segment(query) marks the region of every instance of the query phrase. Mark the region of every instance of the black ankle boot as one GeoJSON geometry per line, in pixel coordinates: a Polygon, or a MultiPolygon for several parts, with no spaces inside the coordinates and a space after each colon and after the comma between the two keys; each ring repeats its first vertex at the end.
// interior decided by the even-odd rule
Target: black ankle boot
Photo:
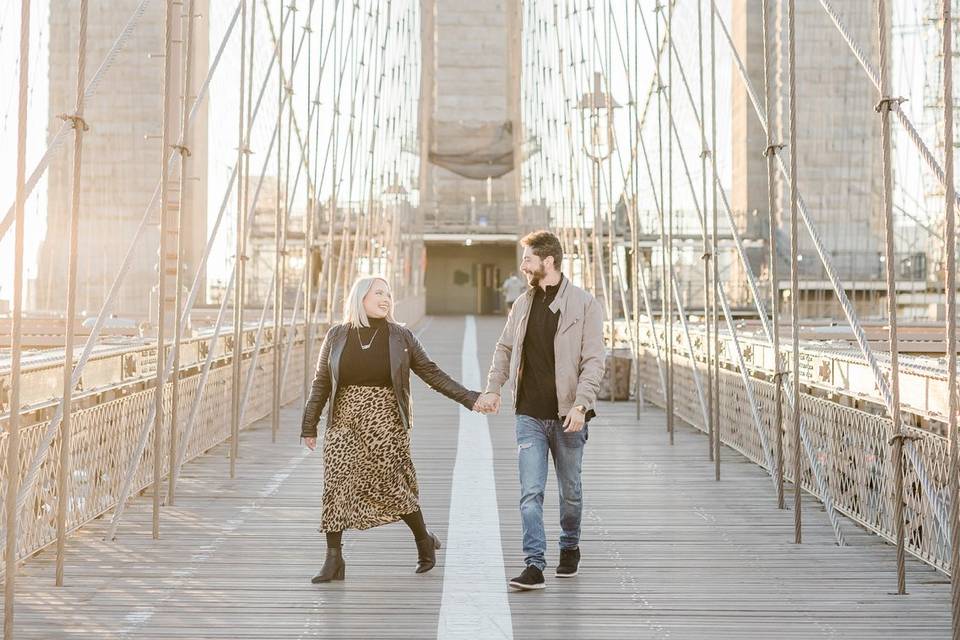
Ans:
{"type": "Polygon", "coordinates": [[[436,550],[441,548],[441,544],[438,538],[433,534],[428,532],[428,536],[424,538],[418,539],[416,541],[418,552],[418,560],[416,573],[423,573],[432,569],[436,563],[436,550]]]}
{"type": "Polygon", "coordinates": [[[343,559],[341,547],[331,547],[327,549],[325,562],[322,568],[318,574],[312,578],[311,582],[315,584],[335,580],[344,580],[345,574],[345,563],[343,559]]]}

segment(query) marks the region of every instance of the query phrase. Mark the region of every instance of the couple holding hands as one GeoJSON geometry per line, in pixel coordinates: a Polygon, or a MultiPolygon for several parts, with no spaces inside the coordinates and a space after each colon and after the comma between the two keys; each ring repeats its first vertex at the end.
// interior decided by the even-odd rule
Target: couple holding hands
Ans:
{"type": "Polygon", "coordinates": [[[559,487],[562,536],[556,577],[576,577],[580,560],[579,542],[582,507],[581,462],[593,408],[604,371],[603,314],[598,302],[587,292],[573,285],[561,272],[563,252],[558,237],[545,230],[524,236],[521,269],[531,287],[514,303],[494,353],[484,393],[467,390],[432,362],[416,336],[393,319],[393,302],[387,282],[377,277],[360,278],[353,286],[345,308],[345,322],[331,327],[322,345],[311,391],[304,410],[301,437],[311,450],[317,447],[317,425],[326,406],[328,413],[323,447],[324,483],[320,531],[326,534],[326,560],[312,583],[345,579],[341,540],[344,529],[364,529],[403,520],[413,533],[418,551],[417,574],[434,568],[440,540],[427,529],[420,507],[417,479],[410,451],[410,408],[409,375],[411,370],[435,390],[472,410],[491,414],[500,410],[500,390],[512,378],[514,387],[525,570],[508,584],[516,590],[543,589],[546,547],[542,508],[550,453],[553,457],[559,487]]]}

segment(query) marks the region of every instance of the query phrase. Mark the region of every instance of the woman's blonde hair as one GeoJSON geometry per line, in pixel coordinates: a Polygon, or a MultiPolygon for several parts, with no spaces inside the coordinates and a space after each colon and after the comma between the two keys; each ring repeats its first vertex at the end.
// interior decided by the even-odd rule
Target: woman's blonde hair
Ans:
{"type": "MultiPolygon", "coordinates": [[[[371,326],[363,304],[363,300],[377,281],[383,282],[390,291],[389,282],[383,276],[367,276],[358,278],[353,285],[344,306],[344,321],[352,327],[357,328],[371,326]]],[[[385,318],[388,322],[396,323],[394,316],[394,303],[391,290],[390,307],[385,318]]]]}

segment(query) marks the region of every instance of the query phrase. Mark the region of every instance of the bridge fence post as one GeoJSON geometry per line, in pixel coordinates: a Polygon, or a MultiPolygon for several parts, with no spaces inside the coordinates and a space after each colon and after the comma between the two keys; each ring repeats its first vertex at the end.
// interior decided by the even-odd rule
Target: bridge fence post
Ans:
{"type": "Polygon", "coordinates": [[[794,541],[799,545],[802,541],[802,470],[800,453],[801,449],[801,400],[799,366],[799,343],[800,309],[798,273],[799,236],[798,217],[798,168],[796,98],[796,75],[795,0],[788,0],[788,29],[789,121],[788,125],[789,135],[790,188],[789,197],[790,202],[791,274],[792,375],[793,407],[792,428],[794,495],[794,541]]]}
{"type": "Polygon", "coordinates": [[[942,0],[942,12],[944,125],[945,155],[944,159],[945,185],[945,238],[946,260],[945,286],[946,292],[946,342],[948,381],[948,407],[950,526],[951,554],[952,636],[955,640],[960,639],[960,526],[957,521],[960,514],[960,463],[958,459],[957,404],[956,281],[956,255],[954,160],[954,141],[953,50],[952,41],[953,29],[952,0],[942,0]]]}
{"type": "Polygon", "coordinates": [[[4,583],[4,640],[14,640],[14,605],[17,564],[18,520],[17,495],[19,483],[20,451],[20,381],[22,346],[22,307],[24,264],[25,186],[25,161],[27,140],[29,43],[30,35],[30,1],[21,0],[21,23],[19,55],[20,65],[18,97],[18,127],[16,177],[14,274],[14,291],[11,339],[11,371],[10,412],[8,423],[7,466],[7,488],[5,499],[6,530],[4,560],[5,564],[4,583]]]}
{"type": "Polygon", "coordinates": [[[784,460],[782,410],[782,378],[785,372],[781,368],[779,290],[777,243],[777,220],[778,216],[776,190],[776,169],[774,156],[784,146],[774,139],[774,133],[772,123],[774,115],[774,88],[773,47],[771,23],[773,19],[773,14],[770,0],[763,0],[762,10],[763,24],[764,93],[765,109],[767,119],[765,156],[767,165],[769,245],[769,262],[772,327],[772,340],[774,356],[774,414],[773,429],[775,434],[777,499],[779,509],[785,509],[784,482],[783,464],[784,460]]]}
{"type": "Polygon", "coordinates": [[[887,0],[877,0],[877,16],[881,83],[876,111],[881,115],[881,130],[885,243],[885,263],[889,330],[892,437],[892,455],[893,513],[896,543],[897,575],[897,595],[906,595],[905,564],[903,439],[906,434],[901,419],[897,314],[895,244],[893,210],[893,182],[891,126],[891,112],[898,108],[899,100],[890,96],[891,86],[889,71],[889,61],[887,13],[887,0]]]}
{"type": "Polygon", "coordinates": [[[76,101],[74,114],[60,117],[71,122],[74,130],[74,151],[71,182],[71,202],[67,275],[67,297],[63,378],[63,395],[64,411],[60,429],[60,453],[57,471],[57,500],[55,585],[63,586],[67,512],[71,490],[69,482],[71,461],[72,397],[72,373],[74,358],[77,264],[83,137],[87,127],[84,117],[85,102],[84,89],[86,71],[87,49],[88,0],[81,0],[79,8],[79,22],[76,101]]]}
{"type": "MultiPolygon", "coordinates": [[[[234,302],[232,351],[231,418],[229,457],[229,478],[236,478],[236,466],[239,453],[240,406],[240,388],[242,373],[241,361],[242,357],[243,321],[245,265],[245,242],[246,230],[245,219],[248,205],[249,167],[249,149],[250,119],[245,111],[249,106],[246,101],[247,96],[246,79],[248,63],[247,52],[247,0],[241,0],[241,21],[239,79],[238,138],[237,164],[238,168],[237,189],[237,204],[235,242],[235,255],[233,277],[233,298],[234,302]]],[[[251,29],[251,60],[249,66],[252,67],[252,42],[254,29],[251,29]]],[[[224,291],[225,298],[230,295],[230,291],[224,291]]]]}
{"type": "MultiPolygon", "coordinates": [[[[714,396],[714,378],[711,364],[712,360],[711,321],[711,300],[710,287],[712,262],[715,258],[709,237],[708,218],[707,164],[710,151],[706,137],[706,130],[701,121],[700,131],[701,139],[701,185],[702,221],[701,225],[703,274],[703,321],[705,336],[705,357],[707,381],[707,399],[708,415],[705,427],[708,437],[708,460],[713,461],[714,457],[713,440],[716,427],[714,403],[720,399],[714,396]]],[[[697,13],[699,97],[699,106],[701,117],[706,114],[705,91],[704,45],[703,3],[697,2],[697,13]]]]}
{"type": "Polygon", "coordinates": [[[168,198],[170,165],[167,161],[167,153],[170,145],[171,129],[171,98],[174,93],[171,89],[171,55],[172,51],[174,0],[168,0],[165,4],[163,95],[162,138],[161,149],[160,220],[158,259],[158,277],[156,359],[156,372],[154,392],[153,465],[152,536],[156,540],[160,535],[160,516],[162,457],[161,451],[163,426],[165,414],[163,398],[167,372],[165,367],[166,357],[165,327],[166,319],[166,276],[167,236],[169,232],[170,215],[168,198]]]}
{"type": "Polygon", "coordinates": [[[193,45],[195,0],[188,0],[185,7],[186,13],[180,23],[186,31],[182,36],[182,67],[181,71],[182,83],[180,140],[174,148],[178,150],[181,156],[178,194],[176,263],[175,298],[171,408],[169,435],[168,484],[166,504],[173,505],[175,501],[175,491],[176,477],[174,472],[178,450],[177,441],[179,413],[180,381],[180,347],[185,326],[181,319],[183,304],[183,281],[184,275],[182,263],[184,252],[184,205],[187,194],[189,146],[189,120],[193,57],[193,45]]]}

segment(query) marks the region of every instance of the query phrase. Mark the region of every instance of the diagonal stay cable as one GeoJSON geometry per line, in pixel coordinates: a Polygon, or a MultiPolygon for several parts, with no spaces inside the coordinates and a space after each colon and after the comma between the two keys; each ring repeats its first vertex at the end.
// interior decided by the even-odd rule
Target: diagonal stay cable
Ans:
{"type": "MultiPolygon", "coordinates": [[[[151,409],[151,414],[142,427],[137,447],[126,469],[126,473],[108,531],[106,539],[114,539],[118,525],[124,511],[138,463],[144,451],[152,420],[155,416],[155,409],[151,409]]],[[[252,214],[255,210],[255,206],[250,206],[250,212],[246,213],[248,223],[245,227],[249,230],[252,226],[251,221],[252,214]]],[[[263,81],[263,88],[268,83],[272,73],[273,66],[271,63],[263,81]]],[[[172,353],[164,365],[168,370],[172,363],[172,353]]],[[[281,24],[281,33],[286,27],[286,17],[281,24]]],[[[278,49],[274,48],[274,59],[278,57],[278,49]]],[[[288,93],[285,99],[291,98],[288,93]]],[[[255,111],[253,117],[254,120],[257,114],[255,111]]],[[[229,284],[226,290],[230,289],[229,284]]],[[[305,32],[302,37],[306,36],[305,32]]]]}
{"type": "MultiPolygon", "coordinates": [[[[147,9],[153,0],[141,0],[122,30],[111,46],[97,70],[87,84],[84,93],[84,100],[89,101],[95,96],[100,83],[105,75],[111,68],[117,57],[123,49],[134,32],[147,9]]],[[[60,128],[53,137],[44,153],[33,170],[25,185],[25,198],[29,196],[45,172],[53,155],[60,146],[70,138],[73,127],[68,120],[60,128]]],[[[0,239],[2,239],[13,223],[14,204],[11,204],[0,224],[0,239]]]]}
{"type": "MultiPolygon", "coordinates": [[[[861,65],[869,79],[875,86],[877,90],[881,91],[881,84],[880,77],[877,71],[867,58],[861,47],[852,35],[839,14],[828,0],[819,0],[821,5],[856,58],[861,65]]],[[[923,160],[942,186],[946,186],[946,176],[943,168],[929,148],[906,113],[895,105],[891,110],[897,117],[917,151],[923,160]]],[[[954,193],[954,200],[956,205],[960,205],[960,193],[954,193]]]]}
{"type": "MultiPolygon", "coordinates": [[[[798,211],[811,239],[840,305],[855,336],[858,346],[874,377],[874,381],[889,413],[893,415],[892,398],[888,382],[869,344],[856,312],[847,296],[817,229],[810,216],[804,200],[798,193],[798,211]]],[[[907,454],[932,505],[938,525],[945,531],[950,531],[944,506],[936,491],[913,443],[908,441],[906,448],[907,454]]],[[[722,18],[718,13],[717,20],[732,53],[736,68],[745,87],[762,129],[766,131],[767,123],[755,91],[747,74],[741,58],[733,42],[728,29],[722,18]]],[[[791,185],[791,177],[782,157],[777,155],[778,167],[787,185],[791,185]]],[[[791,394],[785,394],[789,400],[791,394]]]]}
{"type": "MultiPolygon", "coordinates": [[[[709,155],[711,162],[713,182],[720,196],[738,255],[743,265],[749,286],[767,341],[772,343],[772,330],[763,300],[759,293],[759,288],[744,249],[742,239],[737,228],[725,189],[721,183],[712,151],[709,155]]],[[[844,545],[844,538],[834,506],[832,496],[821,466],[815,454],[805,424],[801,421],[800,428],[803,445],[829,519],[839,545],[844,545]]],[[[681,60],[677,59],[677,66],[694,116],[698,125],[703,129],[703,124],[698,112],[681,60]]],[[[694,202],[697,202],[697,196],[687,169],[691,192],[694,202]]],[[[793,405],[793,397],[789,394],[785,394],[788,404],[793,405]]],[[[671,123],[675,135],[679,136],[672,116],[671,123]]],[[[716,20],[725,28],[719,13],[716,20]]],[[[775,465],[768,465],[771,472],[775,473],[775,465]]],[[[649,42],[649,30],[645,28],[649,42]]],[[[674,48],[675,44],[671,39],[670,45],[674,48]]],[[[781,378],[780,384],[787,383],[781,378]]],[[[751,406],[752,412],[757,408],[751,406]]],[[[684,167],[688,168],[685,160],[684,167]]],[[[718,294],[723,295],[722,289],[718,294]]],[[[737,340],[735,333],[732,337],[737,340]]],[[[683,153],[681,146],[681,158],[683,153]]]]}
{"type": "MultiPolygon", "coordinates": [[[[159,181],[152,197],[145,210],[119,270],[115,278],[87,339],[80,357],[74,366],[70,384],[76,386],[99,338],[100,332],[136,254],[136,249],[159,199],[159,181]]],[[[22,509],[34,484],[41,465],[45,458],[62,419],[64,405],[62,397],[50,422],[42,435],[38,449],[28,468],[17,499],[18,509],[22,509]]],[[[192,123],[206,97],[213,76],[220,63],[224,49],[239,16],[239,6],[226,32],[204,82],[199,91],[187,122],[192,123]]],[[[170,153],[168,162],[172,167],[181,154],[175,150],[170,153]]],[[[197,292],[191,291],[190,300],[195,299],[197,292]]]]}

